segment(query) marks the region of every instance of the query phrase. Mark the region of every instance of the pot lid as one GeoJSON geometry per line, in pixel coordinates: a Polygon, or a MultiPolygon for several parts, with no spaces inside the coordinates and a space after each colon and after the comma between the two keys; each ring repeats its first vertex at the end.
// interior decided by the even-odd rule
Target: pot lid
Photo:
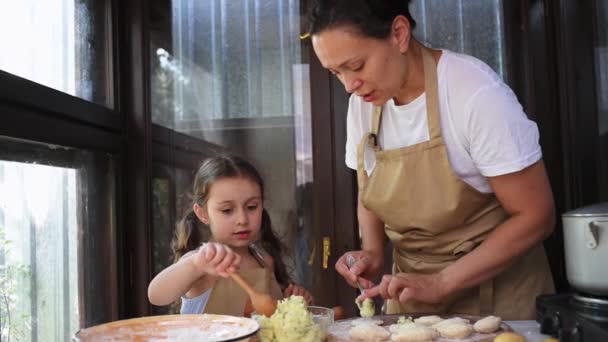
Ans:
{"type": "Polygon", "coordinates": [[[563,214],[562,213],[562,217],[569,217],[592,216],[608,216],[608,202],[603,202],[605,203],[600,203],[587,206],[570,211],[563,214]]]}

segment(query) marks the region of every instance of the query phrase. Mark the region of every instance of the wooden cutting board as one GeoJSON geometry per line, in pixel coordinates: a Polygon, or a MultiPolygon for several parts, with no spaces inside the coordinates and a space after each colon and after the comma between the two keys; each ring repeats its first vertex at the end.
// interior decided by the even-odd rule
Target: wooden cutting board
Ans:
{"type": "MultiPolygon", "coordinates": [[[[359,318],[355,318],[338,321],[331,325],[329,329],[326,341],[329,342],[361,342],[349,338],[349,331],[352,326],[352,321],[359,318]]],[[[434,342],[492,342],[495,337],[502,332],[513,331],[513,329],[505,323],[503,321],[500,328],[497,332],[490,334],[473,333],[468,339],[453,339],[439,338],[434,340],[434,342]]],[[[416,318],[425,315],[379,315],[371,318],[385,322],[381,325],[387,329],[391,324],[395,324],[401,316],[416,318]]],[[[470,324],[474,324],[478,320],[482,318],[478,316],[462,315],[441,315],[439,316],[445,319],[455,317],[460,317],[470,320],[470,324]]]]}

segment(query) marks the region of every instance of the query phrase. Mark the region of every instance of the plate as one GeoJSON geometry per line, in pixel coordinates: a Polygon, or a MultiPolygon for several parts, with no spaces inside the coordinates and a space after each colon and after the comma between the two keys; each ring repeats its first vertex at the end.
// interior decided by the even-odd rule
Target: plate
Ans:
{"type": "Polygon", "coordinates": [[[112,322],[81,330],[74,336],[73,341],[84,342],[126,341],[143,342],[171,341],[175,342],[188,341],[211,341],[215,342],[246,341],[259,330],[259,325],[255,320],[247,318],[223,315],[203,314],[193,315],[174,315],[152,316],[112,322]]]}

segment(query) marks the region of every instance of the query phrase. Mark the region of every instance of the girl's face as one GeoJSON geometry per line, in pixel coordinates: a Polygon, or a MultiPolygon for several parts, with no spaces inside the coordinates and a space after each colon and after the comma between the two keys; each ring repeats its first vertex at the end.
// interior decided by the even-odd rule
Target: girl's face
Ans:
{"type": "Polygon", "coordinates": [[[313,35],[312,40],[313,47],[322,65],[336,75],[345,87],[346,91],[362,97],[364,101],[373,103],[375,105],[381,105],[390,99],[397,96],[403,85],[408,64],[404,62],[404,55],[409,45],[409,26],[398,26],[397,20],[388,38],[384,39],[369,38],[356,33],[354,28],[347,26],[341,26],[327,29],[317,34],[313,35]]]}
{"type": "Polygon", "coordinates": [[[263,200],[259,184],[247,177],[236,177],[234,178],[220,178],[213,183],[210,188],[206,205],[202,207],[197,204],[194,205],[194,210],[201,221],[210,227],[213,240],[234,247],[247,247],[250,241],[257,239],[260,233],[263,207],[263,200]]]}

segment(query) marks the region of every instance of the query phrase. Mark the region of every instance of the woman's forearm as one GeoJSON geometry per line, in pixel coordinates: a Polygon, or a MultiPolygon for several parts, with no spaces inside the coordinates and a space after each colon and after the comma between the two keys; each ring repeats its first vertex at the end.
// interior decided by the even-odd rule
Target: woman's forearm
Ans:
{"type": "Polygon", "coordinates": [[[548,220],[540,222],[521,216],[513,216],[498,227],[475,249],[441,272],[441,276],[448,288],[449,293],[476,286],[494,277],[505,270],[519,258],[546,237],[545,230],[542,226],[554,224],[548,220]]]}
{"type": "Polygon", "coordinates": [[[385,240],[384,223],[372,212],[365,208],[359,197],[358,204],[358,209],[357,211],[362,243],[361,248],[372,255],[373,262],[372,266],[374,273],[378,273],[382,270],[384,263],[384,244],[385,240]]]}
{"type": "Polygon", "coordinates": [[[513,174],[489,178],[490,184],[493,188],[498,199],[510,217],[496,228],[478,247],[445,269],[440,274],[442,279],[448,288],[449,293],[478,285],[502,272],[532,248],[551,234],[555,225],[555,211],[552,194],[542,160],[524,170],[513,174]]]}

